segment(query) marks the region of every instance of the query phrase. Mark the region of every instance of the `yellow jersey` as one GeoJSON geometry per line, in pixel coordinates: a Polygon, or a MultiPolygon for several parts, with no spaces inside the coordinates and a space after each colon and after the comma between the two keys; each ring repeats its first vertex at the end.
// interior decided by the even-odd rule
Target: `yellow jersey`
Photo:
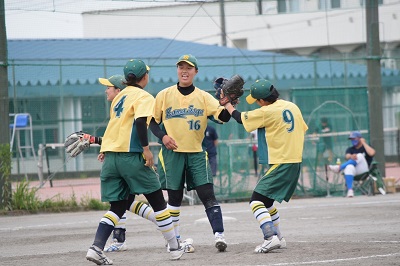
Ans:
{"type": "Polygon", "coordinates": [[[259,128],[265,128],[265,137],[268,148],[268,164],[294,163],[298,163],[302,162],[302,157],[305,133],[307,131],[308,127],[303,118],[300,110],[297,105],[291,102],[279,99],[271,105],[261,107],[252,111],[244,112],[241,115],[242,122],[246,131],[251,132],[259,128]]]}
{"type": "Polygon", "coordinates": [[[132,86],[128,86],[117,95],[111,103],[110,112],[110,120],[108,124],[102,140],[101,151],[99,152],[143,152],[143,148],[140,143],[137,133],[135,120],[140,117],[147,117],[147,121],[148,125],[153,113],[155,100],[153,96],[146,91],[140,88],[132,86]]]}
{"type": "Polygon", "coordinates": [[[202,143],[207,125],[207,120],[210,115],[217,121],[221,122],[218,118],[219,115],[224,108],[220,106],[218,100],[214,98],[211,94],[196,87],[193,92],[188,95],[182,95],[178,89],[176,84],[161,91],[157,94],[154,112],[154,117],[156,122],[159,123],[163,122],[164,127],[168,135],[176,141],[178,147],[174,152],[198,152],[203,151],[202,143]]]}

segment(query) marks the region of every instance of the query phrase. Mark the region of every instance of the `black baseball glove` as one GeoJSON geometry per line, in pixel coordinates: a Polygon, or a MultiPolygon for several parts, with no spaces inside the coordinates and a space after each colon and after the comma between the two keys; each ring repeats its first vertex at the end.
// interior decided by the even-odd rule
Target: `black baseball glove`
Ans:
{"type": "Polygon", "coordinates": [[[237,104],[239,99],[243,94],[244,93],[243,86],[245,82],[244,81],[242,77],[238,75],[234,75],[229,79],[222,77],[219,78],[214,81],[214,88],[216,89],[216,93],[215,95],[216,97],[219,101],[221,106],[223,106],[229,102],[233,105],[237,104]]]}

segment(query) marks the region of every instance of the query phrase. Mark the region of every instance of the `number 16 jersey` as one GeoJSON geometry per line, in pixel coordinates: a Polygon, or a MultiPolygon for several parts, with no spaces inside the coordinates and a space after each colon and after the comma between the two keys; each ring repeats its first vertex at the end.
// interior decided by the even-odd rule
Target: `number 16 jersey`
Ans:
{"type": "Polygon", "coordinates": [[[218,100],[214,98],[211,94],[196,87],[193,92],[188,95],[184,95],[180,93],[176,84],[159,92],[156,97],[155,110],[153,115],[157,123],[163,122],[166,132],[166,133],[176,141],[178,147],[174,152],[203,152],[202,143],[207,125],[207,117],[212,116],[219,122],[218,117],[223,109],[219,104],[218,100]]]}

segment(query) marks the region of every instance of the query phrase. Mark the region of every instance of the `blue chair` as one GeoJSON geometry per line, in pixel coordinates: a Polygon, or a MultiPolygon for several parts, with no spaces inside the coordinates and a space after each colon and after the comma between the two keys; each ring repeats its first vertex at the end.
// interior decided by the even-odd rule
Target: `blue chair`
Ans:
{"type": "Polygon", "coordinates": [[[9,127],[11,131],[10,151],[13,151],[12,150],[15,138],[17,141],[17,148],[19,152],[19,154],[22,160],[23,160],[23,156],[22,149],[30,149],[35,160],[36,162],[36,157],[33,142],[33,136],[32,119],[30,114],[28,113],[19,113],[12,116],[14,116],[14,123],[10,124],[9,127]],[[24,146],[21,146],[20,133],[22,131],[26,131],[24,130],[28,131],[29,135],[29,140],[27,139],[24,146]]]}

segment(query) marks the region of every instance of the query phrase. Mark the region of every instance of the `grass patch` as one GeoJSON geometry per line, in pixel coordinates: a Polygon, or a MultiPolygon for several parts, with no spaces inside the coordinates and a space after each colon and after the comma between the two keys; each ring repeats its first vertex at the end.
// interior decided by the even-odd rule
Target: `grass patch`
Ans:
{"type": "Polygon", "coordinates": [[[105,203],[97,199],[94,199],[89,196],[90,195],[85,195],[85,196],[81,198],[81,203],[79,204],[87,210],[108,210],[110,206],[110,204],[109,203],[105,203]]]}
{"type": "Polygon", "coordinates": [[[96,210],[109,210],[109,203],[104,203],[97,199],[94,199],[87,195],[78,202],[74,192],[69,199],[63,199],[59,193],[51,198],[44,200],[40,199],[37,194],[38,188],[31,188],[28,181],[22,181],[17,184],[15,189],[12,193],[11,206],[7,209],[0,210],[0,214],[17,213],[21,213],[58,212],[69,212],[73,211],[96,210]]]}
{"type": "Polygon", "coordinates": [[[36,211],[40,208],[41,202],[36,194],[37,190],[36,188],[29,188],[29,182],[24,181],[19,183],[18,182],[14,192],[12,192],[11,209],[12,210],[25,210],[36,211]]]}

